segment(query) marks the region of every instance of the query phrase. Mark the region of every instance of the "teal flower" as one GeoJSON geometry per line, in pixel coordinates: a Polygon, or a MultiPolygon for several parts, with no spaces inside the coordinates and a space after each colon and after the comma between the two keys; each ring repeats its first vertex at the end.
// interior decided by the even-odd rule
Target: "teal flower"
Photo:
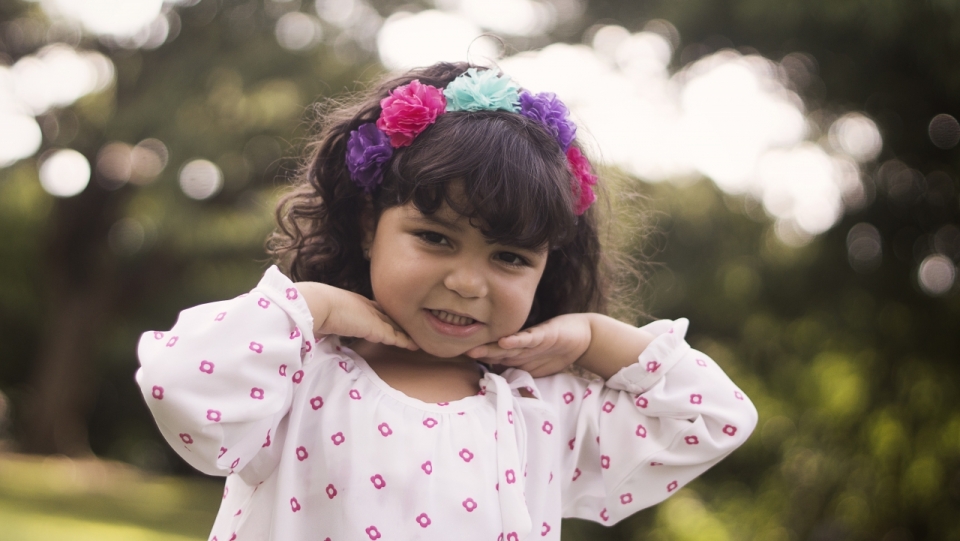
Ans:
{"type": "Polygon", "coordinates": [[[444,92],[447,102],[446,111],[462,111],[503,110],[516,113],[519,109],[519,86],[506,76],[501,76],[494,70],[485,70],[479,71],[475,68],[470,68],[447,85],[444,92]]]}

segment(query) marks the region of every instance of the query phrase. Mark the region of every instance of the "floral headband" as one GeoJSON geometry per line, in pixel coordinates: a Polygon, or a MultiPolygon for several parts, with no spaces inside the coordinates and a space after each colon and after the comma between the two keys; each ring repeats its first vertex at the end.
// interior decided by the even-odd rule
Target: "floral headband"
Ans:
{"type": "Polygon", "coordinates": [[[416,137],[445,112],[460,111],[502,110],[518,113],[541,123],[555,138],[564,151],[574,179],[571,187],[578,196],[574,210],[576,215],[582,215],[596,199],[592,186],[597,183],[597,177],[591,173],[590,163],[577,147],[571,145],[576,135],[576,126],[569,118],[569,109],[552,93],[532,94],[525,90],[521,92],[518,84],[492,70],[479,71],[471,67],[442,89],[414,80],[393,90],[380,103],[382,111],[376,123],[364,123],[351,132],[347,144],[347,166],[352,180],[369,193],[382,181],[384,164],[392,157],[393,149],[410,145],[416,137]]]}

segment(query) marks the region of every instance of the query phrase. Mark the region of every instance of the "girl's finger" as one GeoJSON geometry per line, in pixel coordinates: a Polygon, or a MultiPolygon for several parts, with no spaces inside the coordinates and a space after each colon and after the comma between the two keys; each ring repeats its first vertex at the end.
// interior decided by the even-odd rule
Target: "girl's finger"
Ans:
{"type": "Polygon", "coordinates": [[[533,347],[542,341],[542,333],[525,331],[525,332],[508,336],[500,339],[498,343],[499,346],[506,349],[523,348],[533,347]]]}

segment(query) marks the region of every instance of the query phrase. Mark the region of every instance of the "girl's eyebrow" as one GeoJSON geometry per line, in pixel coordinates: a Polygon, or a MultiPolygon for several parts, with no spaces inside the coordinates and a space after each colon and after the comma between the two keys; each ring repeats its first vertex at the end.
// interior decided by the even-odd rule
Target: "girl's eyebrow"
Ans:
{"type": "Polygon", "coordinates": [[[414,221],[430,225],[439,225],[458,232],[464,231],[464,227],[455,221],[447,220],[435,214],[430,215],[422,215],[409,218],[414,221]]]}

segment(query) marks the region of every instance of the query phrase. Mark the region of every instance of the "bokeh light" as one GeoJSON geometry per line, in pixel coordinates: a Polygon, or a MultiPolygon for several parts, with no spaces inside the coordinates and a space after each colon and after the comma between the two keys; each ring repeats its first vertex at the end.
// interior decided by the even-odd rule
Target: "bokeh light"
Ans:
{"type": "Polygon", "coordinates": [[[0,96],[0,167],[6,167],[21,159],[32,155],[39,149],[42,142],[42,133],[39,125],[32,116],[2,109],[2,96],[0,96]]]}
{"type": "Polygon", "coordinates": [[[131,218],[122,218],[113,224],[108,232],[108,245],[113,252],[119,255],[131,255],[139,251],[143,245],[145,237],[145,230],[141,223],[135,219],[131,218]]]}
{"type": "Polygon", "coordinates": [[[143,185],[148,184],[157,178],[166,166],[168,161],[168,150],[162,141],[154,138],[149,138],[140,142],[132,148],[130,156],[131,168],[131,176],[129,180],[132,184],[143,185]]]}
{"type": "Polygon", "coordinates": [[[388,18],[384,23],[377,37],[377,46],[381,61],[388,69],[397,70],[411,67],[427,65],[441,61],[464,61],[468,58],[489,59],[496,58],[498,50],[491,39],[475,39],[482,34],[482,30],[474,23],[462,16],[435,10],[428,10],[413,14],[401,11],[388,18]]]}
{"type": "Polygon", "coordinates": [[[836,149],[845,153],[860,162],[874,160],[879,154],[882,147],[882,140],[876,124],[870,119],[859,113],[849,113],[837,119],[831,126],[829,130],[829,139],[832,146],[836,149]]]}
{"type": "Polygon", "coordinates": [[[438,6],[447,11],[456,12],[481,27],[499,34],[522,36],[538,35],[550,31],[556,24],[556,14],[550,7],[541,2],[529,0],[442,0],[437,2],[438,6]]]}
{"type": "Polygon", "coordinates": [[[956,267],[950,259],[940,254],[933,254],[928,256],[923,260],[918,269],[918,281],[921,288],[926,294],[933,296],[941,296],[949,292],[953,286],[956,276],[956,267]]]}
{"type": "Polygon", "coordinates": [[[195,159],[185,164],[182,168],[179,175],[179,184],[184,194],[192,199],[199,200],[205,200],[217,194],[221,189],[223,182],[223,174],[217,165],[205,159],[195,159]]]}
{"type": "Polygon", "coordinates": [[[960,123],[952,116],[948,114],[937,114],[930,122],[928,128],[928,134],[932,143],[939,148],[944,149],[950,149],[957,145],[960,140],[960,123]]]}
{"type": "Polygon", "coordinates": [[[869,223],[862,222],[855,225],[849,230],[846,241],[849,263],[854,270],[861,273],[872,272],[878,268],[882,260],[882,239],[878,229],[869,223]]]}
{"type": "Polygon", "coordinates": [[[59,149],[43,157],[39,169],[39,178],[42,188],[52,195],[59,197],[71,197],[83,191],[89,183],[91,172],[90,165],[85,156],[75,150],[69,149],[59,149]]]}
{"type": "Polygon", "coordinates": [[[151,24],[160,14],[165,0],[42,0],[41,4],[45,11],[53,17],[62,17],[80,22],[87,31],[93,34],[126,37],[132,36],[145,27],[151,24]]]}
{"type": "Polygon", "coordinates": [[[71,104],[84,95],[102,90],[112,83],[114,76],[113,63],[99,52],[79,52],[68,46],[60,44],[53,44],[43,48],[34,55],[28,55],[18,60],[10,69],[15,98],[28,107],[34,115],[39,115],[54,107],[63,107],[71,104]]]}
{"type": "Polygon", "coordinates": [[[300,12],[291,12],[283,15],[278,19],[275,28],[275,35],[279,44],[286,49],[293,51],[299,51],[309,49],[319,44],[323,36],[320,21],[310,15],[300,12]]]}
{"type": "Polygon", "coordinates": [[[98,153],[96,161],[97,178],[100,184],[107,189],[116,189],[124,185],[130,180],[132,169],[132,147],[126,143],[118,142],[112,142],[103,146],[98,153]]]}

